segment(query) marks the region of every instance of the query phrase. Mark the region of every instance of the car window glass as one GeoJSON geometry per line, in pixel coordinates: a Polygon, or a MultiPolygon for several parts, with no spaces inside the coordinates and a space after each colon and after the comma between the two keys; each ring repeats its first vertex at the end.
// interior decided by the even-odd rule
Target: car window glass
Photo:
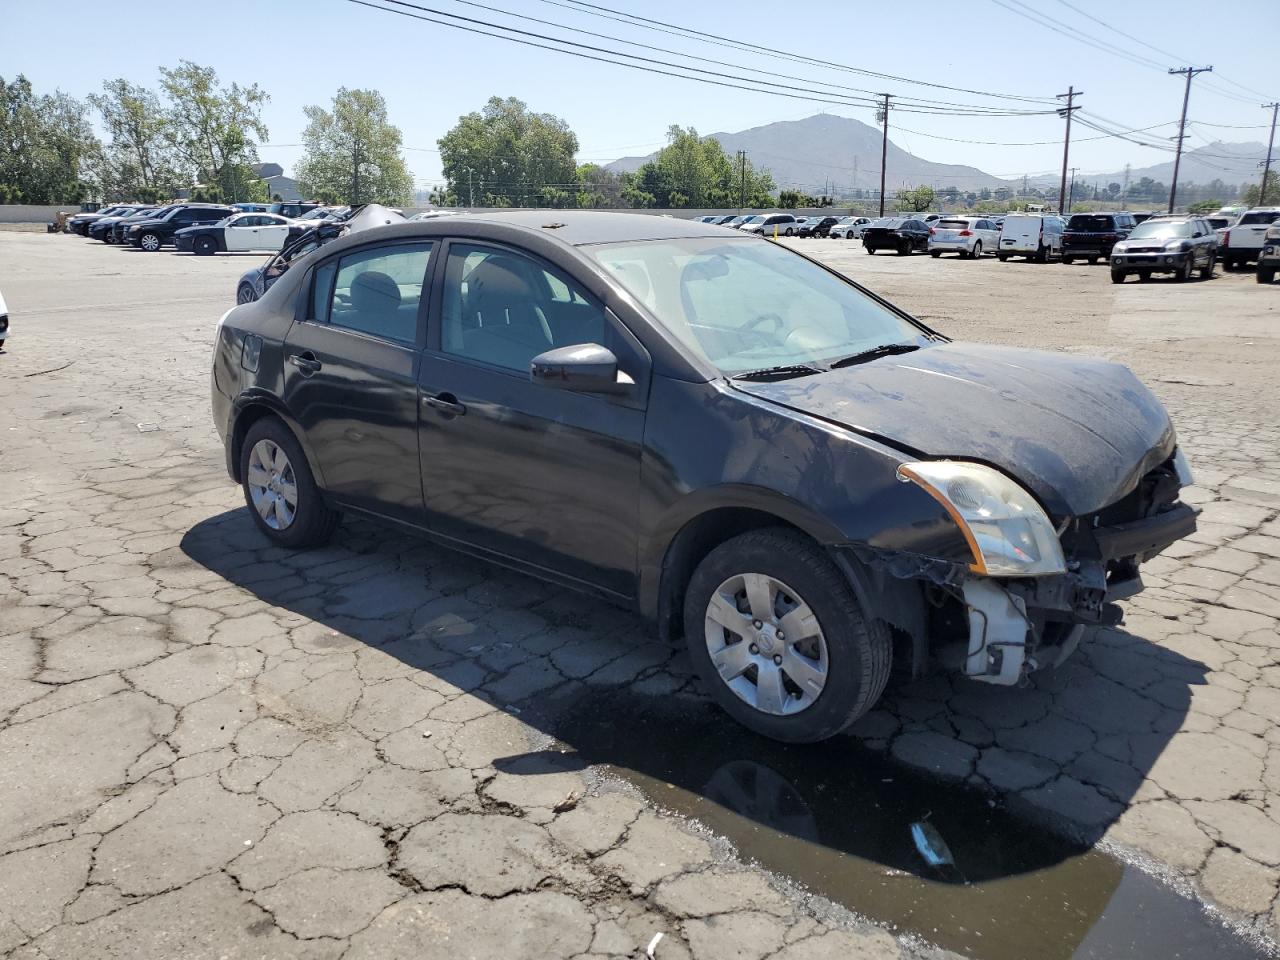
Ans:
{"type": "Polygon", "coordinates": [[[418,313],[432,247],[432,243],[414,243],[362,250],[317,267],[313,291],[316,304],[313,314],[317,320],[326,320],[333,326],[405,343],[413,343],[416,339],[418,313]],[[326,297],[331,276],[333,293],[326,297]]]}
{"type": "Polygon", "coordinates": [[[524,256],[502,249],[455,244],[451,249],[446,271],[441,322],[441,345],[444,352],[526,373],[534,356],[553,348],[584,343],[604,343],[608,331],[603,309],[591,301],[571,279],[524,256]]]}
{"type": "Polygon", "coordinates": [[[782,364],[822,362],[879,344],[908,341],[918,330],[851,284],[781,246],[743,239],[686,238],[638,243],[599,244],[583,249],[603,266],[677,338],[727,375],[782,364]]]}
{"type": "Polygon", "coordinates": [[[1240,219],[1238,225],[1264,225],[1272,223],[1280,218],[1280,212],[1276,211],[1257,211],[1245,213],[1240,219]]]}

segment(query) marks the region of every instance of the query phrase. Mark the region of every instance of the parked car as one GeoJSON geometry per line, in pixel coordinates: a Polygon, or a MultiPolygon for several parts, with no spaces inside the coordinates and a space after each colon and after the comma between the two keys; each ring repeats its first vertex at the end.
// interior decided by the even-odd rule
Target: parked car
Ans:
{"type": "Polygon", "coordinates": [[[106,217],[118,216],[125,216],[137,209],[136,205],[126,205],[120,204],[107,207],[98,211],[77,213],[66,220],[66,232],[87,236],[88,227],[93,223],[106,217]]]}
{"type": "Polygon", "coordinates": [[[1064,220],[1060,217],[1040,214],[1007,214],[1001,227],[998,257],[1003,262],[1011,256],[1023,256],[1030,260],[1043,263],[1052,257],[1060,255],[1063,249],[1064,220]]]}
{"type": "Polygon", "coordinates": [[[716,218],[713,222],[719,225],[728,225],[732,222],[740,219],[740,215],[726,215],[716,218]]]}
{"type": "Polygon", "coordinates": [[[870,218],[864,217],[847,216],[841,218],[836,224],[829,228],[827,236],[834,239],[859,239],[864,228],[873,222],[870,218]]]}
{"type": "Polygon", "coordinates": [[[826,237],[830,228],[839,222],[840,218],[828,215],[826,216],[815,216],[806,218],[797,231],[799,237],[826,237]]]}
{"type": "Polygon", "coordinates": [[[248,213],[263,213],[270,212],[270,203],[237,202],[230,204],[232,208],[241,212],[248,213]]]}
{"type": "Polygon", "coordinates": [[[1136,224],[1140,224],[1152,218],[1161,215],[1156,211],[1144,211],[1146,212],[1136,211],[1131,214],[1134,218],[1136,224]]]}
{"type": "Polygon", "coordinates": [[[316,202],[287,202],[275,202],[270,204],[266,212],[293,219],[299,218],[322,205],[316,202]]]}
{"type": "Polygon", "coordinates": [[[124,218],[111,225],[106,232],[103,239],[107,244],[120,245],[126,243],[126,239],[129,228],[144,221],[161,219],[182,204],[171,204],[148,211],[141,211],[124,218]]]}
{"type": "Polygon", "coordinates": [[[4,299],[2,290],[0,293],[0,350],[6,346],[10,323],[8,308],[4,299]]]}
{"type": "Polygon", "coordinates": [[[1126,236],[1137,225],[1130,213],[1119,212],[1111,213],[1073,214],[1067,222],[1063,237],[1062,263],[1069,264],[1077,257],[1087,258],[1090,265],[1109,257],[1114,244],[1126,236]]]}
{"type": "Polygon", "coordinates": [[[1136,273],[1143,282],[1156,273],[1172,274],[1180,281],[1190,280],[1197,269],[1202,279],[1211,279],[1217,254],[1217,237],[1211,226],[1201,217],[1164,216],[1151,218],[1136,226],[1125,239],[1115,244],[1110,258],[1112,283],[1123,283],[1129,274],[1136,273]]]}
{"type": "Polygon", "coordinates": [[[89,238],[110,244],[113,240],[112,228],[118,223],[133,218],[142,219],[152,214],[158,209],[154,206],[142,206],[134,208],[129,213],[103,217],[89,223],[86,234],[89,238]]]}
{"type": "Polygon", "coordinates": [[[928,249],[932,257],[938,258],[945,252],[957,252],[961,258],[980,258],[985,252],[995,252],[998,248],[1000,231],[992,222],[984,217],[947,217],[934,222],[928,229],[928,249]]]}
{"type": "Polygon", "coordinates": [[[791,214],[773,213],[754,218],[738,227],[744,233],[751,233],[763,236],[793,236],[797,229],[797,222],[795,216],[791,214]]]}
{"type": "Polygon", "coordinates": [[[1222,241],[1222,257],[1225,269],[1230,270],[1244,268],[1250,262],[1258,259],[1263,246],[1263,239],[1270,225],[1280,220],[1280,207],[1255,207],[1244,211],[1236,223],[1225,232],[1222,241]]]}
{"type": "Polygon", "coordinates": [[[403,215],[389,208],[374,204],[345,208],[342,213],[308,227],[297,237],[291,237],[283,249],[261,266],[243,274],[237,284],[236,302],[240,304],[252,302],[263,296],[267,289],[297,261],[324,244],[338,237],[374,227],[405,221],[403,215]]]}
{"type": "Polygon", "coordinates": [[[1280,267],[1280,221],[1270,227],[1264,236],[1263,246],[1258,259],[1256,278],[1259,284],[1269,284],[1273,282],[1280,267]]]}
{"type": "Polygon", "coordinates": [[[876,220],[862,229],[861,236],[864,248],[869,255],[883,249],[896,251],[900,255],[907,255],[917,250],[923,251],[928,249],[929,229],[921,219],[895,217],[876,220]]]}
{"type": "Polygon", "coordinates": [[[230,206],[199,204],[180,204],[174,206],[162,217],[144,220],[129,226],[125,234],[125,240],[134,247],[149,252],[156,252],[163,246],[172,243],[176,232],[180,229],[201,224],[213,224],[236,213],[230,206]]]}
{"type": "Polygon", "coordinates": [[[759,243],[690,221],[557,209],[552,230],[545,212],[508,211],[370,229],[330,242],[301,258],[259,301],[230,309],[217,326],[211,379],[213,418],[250,516],[267,542],[288,550],[315,546],[329,539],[344,511],[415,529],[445,545],[634,607],[666,638],[682,635],[704,686],[730,714],[760,734],[795,743],[831,738],[875,705],[895,665],[912,675],[955,646],[963,674],[987,683],[1015,686],[1035,669],[1062,661],[1097,628],[1119,622],[1117,600],[1141,590],[1138,565],[1194,531],[1197,511],[1178,497],[1191,479],[1166,410],[1123,365],[1075,356],[956,342],[783,244],[759,243]],[[429,289],[439,306],[420,310],[429,289]]]}
{"type": "Polygon", "coordinates": [[[221,252],[276,252],[283,248],[288,238],[290,229],[297,222],[278,215],[259,213],[237,213],[213,224],[196,225],[179,229],[173,235],[175,249],[180,252],[192,252],[198,255],[211,255],[221,252]]]}
{"type": "Polygon", "coordinates": [[[729,225],[736,229],[740,230],[754,223],[763,221],[764,215],[745,215],[739,220],[730,223],[729,225]]]}

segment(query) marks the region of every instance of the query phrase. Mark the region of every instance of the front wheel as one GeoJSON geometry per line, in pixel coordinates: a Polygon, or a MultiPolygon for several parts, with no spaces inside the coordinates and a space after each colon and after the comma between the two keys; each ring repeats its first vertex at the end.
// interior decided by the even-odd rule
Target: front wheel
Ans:
{"type": "Polygon", "coordinates": [[[689,584],[684,605],[685,635],[691,657],[701,680],[722,708],[739,722],[759,734],[785,742],[816,742],[834,736],[868,711],[879,698],[888,680],[892,645],[884,625],[866,619],[848,583],[829,557],[804,535],[784,528],[769,528],[741,534],[715,548],[700,562],[689,584]]]}
{"type": "Polygon", "coordinates": [[[787,228],[784,232],[784,236],[789,237],[793,236],[794,232],[791,228],[787,228]]]}
{"type": "Polygon", "coordinates": [[[1175,278],[1176,282],[1186,282],[1192,279],[1194,271],[1194,265],[1193,258],[1188,256],[1183,265],[1176,273],[1175,278]]]}
{"type": "Polygon", "coordinates": [[[983,249],[981,241],[976,242],[972,251],[971,252],[971,258],[980,260],[983,255],[983,249]]]}
{"type": "Polygon", "coordinates": [[[1069,265],[1074,262],[1074,258],[1069,256],[1062,256],[1062,263],[1065,265],[1069,265]]]}
{"type": "Polygon", "coordinates": [[[941,251],[930,251],[930,255],[934,258],[940,258],[941,254],[941,251]]]}
{"type": "Polygon", "coordinates": [[[236,300],[237,304],[245,304],[253,302],[258,299],[255,289],[249,284],[245,283],[238,287],[236,300]]]}
{"type": "Polygon", "coordinates": [[[325,503],[299,443],[287,426],[275,417],[267,416],[250,426],[240,454],[240,470],[246,503],[256,526],[276,545],[296,549],[303,549],[321,545],[329,540],[337,524],[338,514],[325,503]]]}
{"type": "Polygon", "coordinates": [[[1125,271],[1112,269],[1111,274],[1111,282],[1114,284],[1121,284],[1125,282],[1126,276],[1125,271]]]}
{"type": "Polygon", "coordinates": [[[161,243],[159,236],[152,233],[145,233],[139,239],[139,247],[143,250],[149,252],[155,252],[160,249],[161,243]]]}
{"type": "Polygon", "coordinates": [[[1092,256],[1088,258],[1088,263],[1092,266],[1098,263],[1100,258],[1096,256],[1092,256]]]}
{"type": "Polygon", "coordinates": [[[193,244],[193,250],[196,255],[203,256],[209,256],[214,255],[217,251],[217,243],[212,237],[202,236],[196,238],[193,244]]]}
{"type": "Polygon", "coordinates": [[[874,255],[875,251],[874,247],[868,245],[863,247],[867,254],[874,255]]]}
{"type": "Polygon", "coordinates": [[[1209,280],[1213,278],[1214,272],[1215,258],[1211,255],[1204,266],[1200,268],[1199,275],[1202,280],[1209,280]]]}
{"type": "Polygon", "coordinates": [[[1256,279],[1259,284],[1268,284],[1272,283],[1275,277],[1275,269],[1266,269],[1259,267],[1256,274],[1256,279]]]}
{"type": "Polygon", "coordinates": [[[1009,257],[1007,254],[1002,253],[998,253],[997,258],[999,262],[1003,263],[1008,261],[1009,257]]]}

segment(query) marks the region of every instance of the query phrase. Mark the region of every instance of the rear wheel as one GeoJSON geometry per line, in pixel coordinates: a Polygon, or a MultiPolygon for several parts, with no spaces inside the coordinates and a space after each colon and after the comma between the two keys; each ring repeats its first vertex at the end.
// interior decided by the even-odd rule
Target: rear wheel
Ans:
{"type": "Polygon", "coordinates": [[[1224,270],[1229,272],[1234,271],[1236,266],[1234,259],[1226,255],[1222,260],[1224,270]]]}
{"type": "Polygon", "coordinates": [[[1065,265],[1069,265],[1074,262],[1074,258],[1069,256],[1064,255],[1062,258],[1062,263],[1065,265]]]}
{"type": "Polygon", "coordinates": [[[340,516],[324,502],[299,443],[287,426],[276,417],[268,416],[251,425],[242,447],[240,468],[246,503],[257,528],[278,546],[301,549],[322,545],[331,537],[340,516]]]}
{"type": "Polygon", "coordinates": [[[1006,262],[1009,258],[1008,254],[1002,253],[998,253],[997,256],[999,262],[1006,262]]]}
{"type": "Polygon", "coordinates": [[[815,742],[833,736],[868,711],[880,696],[887,681],[891,657],[891,643],[884,625],[866,619],[847,581],[825,553],[804,535],[782,527],[748,532],[717,546],[698,566],[689,582],[684,609],[685,633],[690,655],[703,683],[726,712],[756,733],[787,742],[815,742]]]}
{"type": "Polygon", "coordinates": [[[1207,260],[1206,264],[1199,270],[1199,275],[1202,280],[1208,280],[1213,278],[1215,261],[1214,257],[1210,256],[1207,260]]]}
{"type": "Polygon", "coordinates": [[[941,251],[930,251],[930,255],[934,258],[940,258],[941,254],[941,251]]]}
{"type": "Polygon", "coordinates": [[[1088,263],[1091,265],[1096,265],[1100,258],[1096,256],[1090,256],[1088,259],[1088,263]]]}
{"type": "Polygon", "coordinates": [[[1045,246],[1041,245],[1034,256],[1034,262],[1041,263],[1047,263],[1049,255],[1048,250],[1045,246]]]}
{"type": "Polygon", "coordinates": [[[971,252],[971,257],[974,259],[980,259],[983,255],[983,249],[981,241],[977,241],[974,246],[973,250],[971,252]]]}
{"type": "Polygon", "coordinates": [[[787,228],[784,232],[784,236],[788,237],[793,236],[794,232],[792,228],[787,228]]]}
{"type": "Polygon", "coordinates": [[[912,249],[910,241],[905,241],[900,244],[897,251],[899,256],[905,256],[910,254],[912,249]]]}
{"type": "Polygon", "coordinates": [[[1144,283],[1150,281],[1152,275],[1150,270],[1143,270],[1138,273],[1140,283],[1141,282],[1144,283]]]}
{"type": "Polygon", "coordinates": [[[875,248],[869,245],[865,245],[864,248],[867,253],[873,255],[875,252],[875,248]]]}

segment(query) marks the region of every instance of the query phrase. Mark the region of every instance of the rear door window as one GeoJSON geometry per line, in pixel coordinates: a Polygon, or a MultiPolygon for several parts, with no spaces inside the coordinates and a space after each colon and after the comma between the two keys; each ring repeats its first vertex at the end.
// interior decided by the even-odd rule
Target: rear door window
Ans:
{"type": "Polygon", "coordinates": [[[410,345],[417,341],[418,319],[433,243],[418,242],[371,248],[352,253],[336,261],[330,261],[317,267],[313,287],[313,318],[337,327],[410,345]]]}

